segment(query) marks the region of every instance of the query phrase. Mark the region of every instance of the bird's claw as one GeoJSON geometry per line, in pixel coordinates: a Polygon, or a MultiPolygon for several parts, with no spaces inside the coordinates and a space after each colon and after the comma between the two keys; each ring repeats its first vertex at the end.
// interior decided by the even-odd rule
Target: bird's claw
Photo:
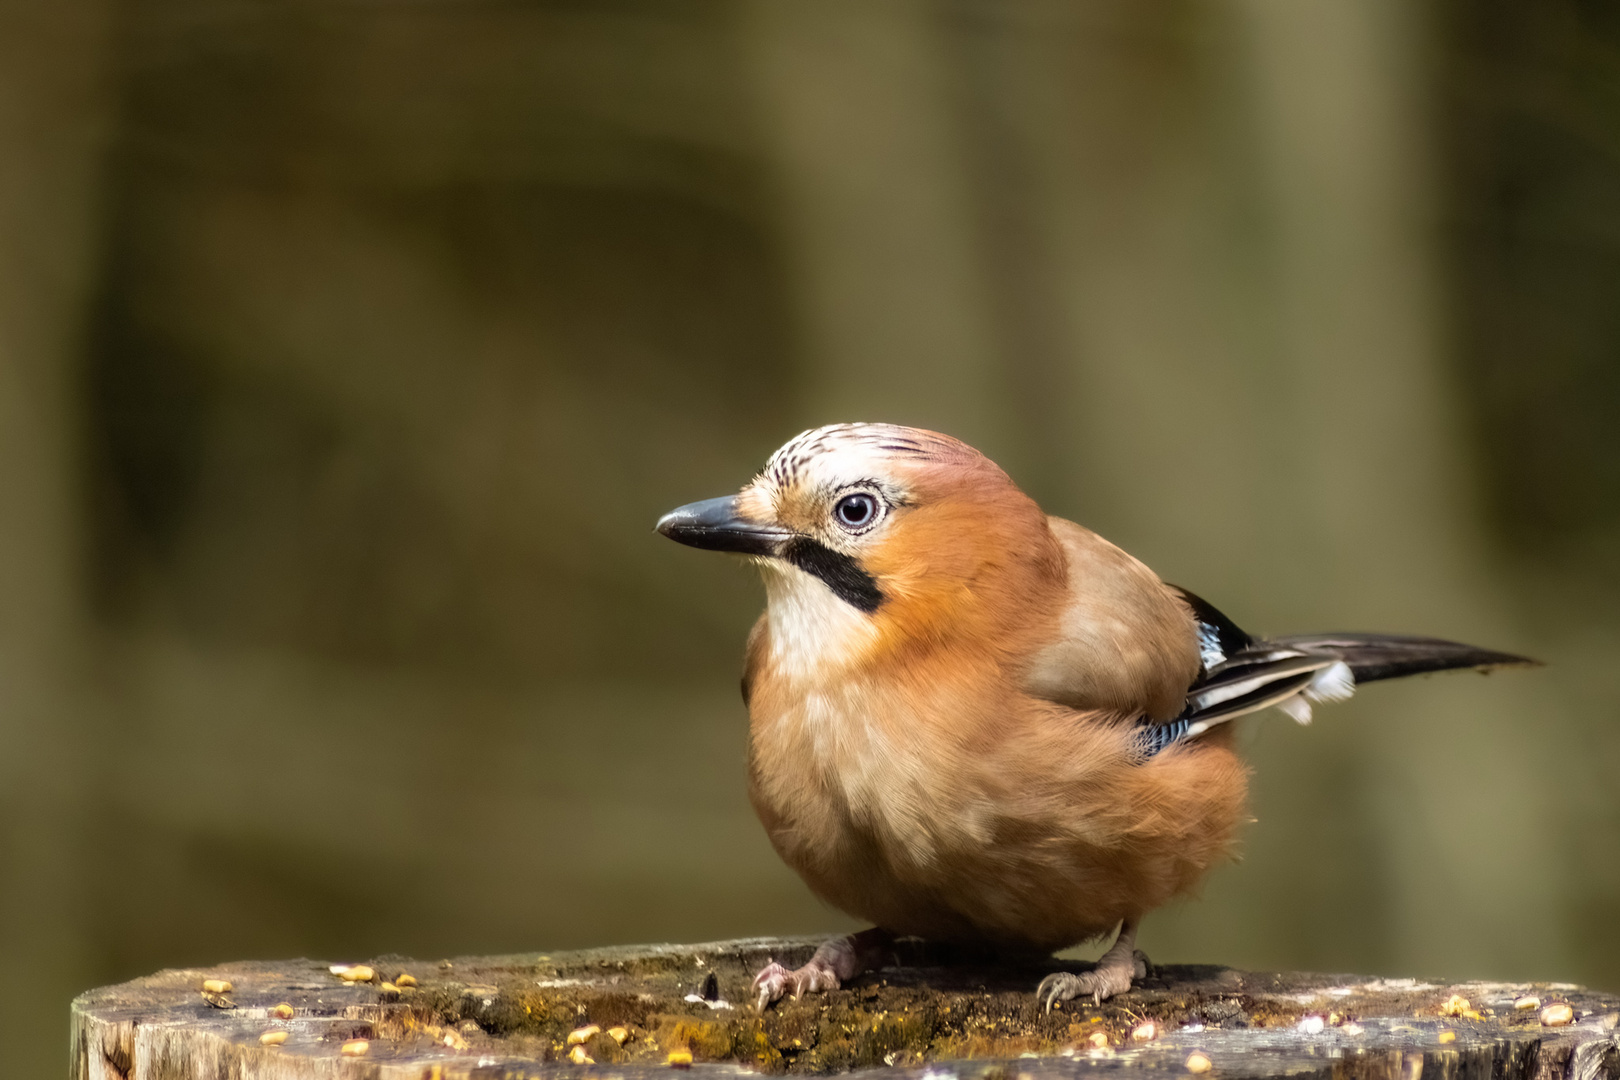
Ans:
{"type": "Polygon", "coordinates": [[[790,990],[795,1000],[807,992],[812,993],[838,989],[841,983],[836,973],[828,966],[813,959],[798,970],[789,970],[774,960],[758,973],[753,980],[752,988],[756,996],[756,1010],[763,1013],[772,1003],[784,997],[790,990]]]}
{"type": "Polygon", "coordinates": [[[1055,1002],[1062,1000],[1071,1000],[1081,993],[1078,976],[1067,972],[1057,972],[1043,978],[1036,990],[1037,1002],[1045,1013],[1049,1013],[1055,1002]]]}
{"type": "Polygon", "coordinates": [[[756,1010],[762,1012],[773,1002],[779,999],[791,988],[797,995],[797,981],[792,972],[773,960],[770,964],[759,972],[753,980],[752,989],[757,995],[756,1010]]]}
{"type": "Polygon", "coordinates": [[[1094,970],[1079,974],[1056,972],[1043,979],[1036,990],[1037,1001],[1048,1014],[1056,1002],[1069,1000],[1089,994],[1094,1004],[1099,1005],[1106,999],[1130,989],[1134,977],[1140,978],[1146,975],[1145,957],[1138,952],[1125,963],[1099,964],[1094,970]]]}

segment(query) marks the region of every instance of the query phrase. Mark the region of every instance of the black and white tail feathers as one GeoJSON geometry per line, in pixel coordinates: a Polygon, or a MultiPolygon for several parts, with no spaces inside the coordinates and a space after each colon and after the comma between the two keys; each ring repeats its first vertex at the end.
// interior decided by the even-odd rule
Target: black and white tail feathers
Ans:
{"type": "Polygon", "coordinates": [[[1297,635],[1266,639],[1251,637],[1220,611],[1196,595],[1178,588],[1199,621],[1203,665],[1200,677],[1189,690],[1185,710],[1171,722],[1153,725],[1144,732],[1152,754],[1177,741],[1196,737],[1219,723],[1269,707],[1278,707],[1302,724],[1311,721],[1311,702],[1346,700],[1359,684],[1420,673],[1469,668],[1485,672],[1498,666],[1537,664],[1529,658],[1436,638],[1360,633],[1297,635]]]}

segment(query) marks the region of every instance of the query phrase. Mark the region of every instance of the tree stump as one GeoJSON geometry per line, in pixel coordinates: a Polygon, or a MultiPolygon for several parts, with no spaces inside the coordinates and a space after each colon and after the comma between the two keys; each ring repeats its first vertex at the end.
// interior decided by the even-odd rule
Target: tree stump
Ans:
{"type": "Polygon", "coordinates": [[[890,965],[832,993],[785,1001],[759,1015],[748,998],[751,975],[772,958],[797,966],[815,949],[812,939],[751,939],[690,946],[667,945],[434,961],[385,956],[348,966],[306,960],[233,963],[207,969],[173,970],[84,994],[72,1003],[73,1080],[374,1078],[432,1080],[570,1075],[633,1080],[684,1068],[703,1073],[824,1073],[881,1068],[896,1079],[1043,1080],[1097,1071],[1152,1070],[1176,1075],[1401,1080],[1465,1077],[1537,1080],[1620,1078],[1620,998],[1565,984],[1429,983],[1416,980],[1238,971],[1214,966],[1158,966],[1133,990],[1099,1006],[1083,999],[1043,1014],[1032,993],[1043,974],[1081,963],[999,964],[948,955],[919,943],[902,943],[890,965]]]}

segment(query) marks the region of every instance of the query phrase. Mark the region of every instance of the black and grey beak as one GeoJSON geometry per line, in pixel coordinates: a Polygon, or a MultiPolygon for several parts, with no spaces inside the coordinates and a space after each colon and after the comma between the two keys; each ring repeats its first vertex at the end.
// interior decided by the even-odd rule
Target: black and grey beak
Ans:
{"type": "Polygon", "coordinates": [[[686,545],[709,550],[779,558],[821,579],[838,597],[867,614],[874,613],[886,598],[875,581],[852,556],[832,550],[813,538],[779,527],[758,524],[739,517],[736,497],[729,496],[702,501],[677,508],[661,518],[656,527],[661,534],[686,545]]]}
{"type": "Polygon", "coordinates": [[[656,525],[658,532],[680,543],[702,549],[759,556],[773,556],[781,554],[784,547],[797,534],[778,527],[763,525],[748,521],[738,515],[736,496],[727,496],[697,502],[680,507],[663,516],[656,525]]]}

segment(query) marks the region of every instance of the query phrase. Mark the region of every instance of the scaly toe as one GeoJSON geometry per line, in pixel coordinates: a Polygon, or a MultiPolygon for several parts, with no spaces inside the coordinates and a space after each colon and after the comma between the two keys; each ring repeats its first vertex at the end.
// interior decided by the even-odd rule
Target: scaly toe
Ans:
{"type": "Polygon", "coordinates": [[[756,1009],[760,1012],[764,1012],[770,1004],[782,998],[791,988],[796,995],[798,991],[798,981],[793,973],[774,960],[755,976],[751,987],[757,994],[756,1009]]]}
{"type": "Polygon", "coordinates": [[[1037,989],[1037,1000],[1048,1013],[1056,1001],[1067,1001],[1088,993],[1097,1005],[1117,994],[1129,990],[1132,984],[1131,969],[1123,966],[1104,966],[1078,975],[1064,972],[1053,973],[1042,980],[1037,989]]]}
{"type": "Polygon", "coordinates": [[[1085,989],[1092,993],[1094,1001],[1100,1005],[1102,1001],[1131,989],[1136,964],[1134,959],[1128,964],[1101,966],[1081,977],[1087,982],[1085,989]]]}
{"type": "Polygon", "coordinates": [[[1084,992],[1081,978],[1069,972],[1057,972],[1043,978],[1036,991],[1037,1001],[1042,1007],[1044,1012],[1050,1012],[1055,1002],[1071,1000],[1084,992]]]}
{"type": "Polygon", "coordinates": [[[795,998],[807,992],[814,993],[839,989],[841,984],[837,974],[830,968],[813,961],[794,973],[797,984],[795,998]]]}

